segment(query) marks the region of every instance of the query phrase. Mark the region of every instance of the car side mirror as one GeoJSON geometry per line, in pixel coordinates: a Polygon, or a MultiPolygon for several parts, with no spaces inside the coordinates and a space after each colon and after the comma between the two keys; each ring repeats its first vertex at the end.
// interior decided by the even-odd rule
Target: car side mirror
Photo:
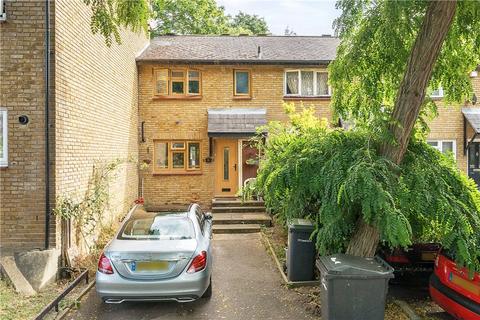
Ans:
{"type": "Polygon", "coordinates": [[[207,213],[205,213],[204,216],[206,220],[212,220],[213,218],[212,214],[209,212],[207,213]]]}

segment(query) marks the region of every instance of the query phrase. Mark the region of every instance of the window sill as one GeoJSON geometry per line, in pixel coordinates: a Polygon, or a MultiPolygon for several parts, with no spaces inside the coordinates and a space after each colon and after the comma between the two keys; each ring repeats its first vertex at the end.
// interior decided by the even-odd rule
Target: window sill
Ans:
{"type": "Polygon", "coordinates": [[[253,98],[250,96],[244,95],[246,96],[233,96],[233,99],[236,100],[250,100],[253,98]]]}
{"type": "Polygon", "coordinates": [[[159,172],[160,171],[154,172],[151,174],[155,176],[162,175],[201,175],[202,173],[203,172],[199,170],[191,171],[177,171],[167,170],[169,171],[165,171],[159,172]]]}
{"type": "Polygon", "coordinates": [[[297,101],[304,100],[312,100],[327,101],[331,100],[331,96],[285,96],[284,95],[283,100],[297,101]]]}
{"type": "Polygon", "coordinates": [[[190,96],[186,95],[179,95],[177,96],[155,96],[151,99],[154,100],[198,100],[202,99],[202,96],[200,95],[194,95],[190,96]]]}

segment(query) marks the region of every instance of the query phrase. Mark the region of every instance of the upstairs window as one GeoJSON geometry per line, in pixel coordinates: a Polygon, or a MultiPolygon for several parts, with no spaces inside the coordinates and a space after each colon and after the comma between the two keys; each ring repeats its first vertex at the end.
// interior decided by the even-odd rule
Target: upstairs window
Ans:
{"type": "Polygon", "coordinates": [[[174,97],[191,96],[199,96],[201,93],[201,74],[199,70],[185,69],[154,69],[154,96],[170,96],[174,97]]]}
{"type": "Polygon", "coordinates": [[[8,165],[8,123],[7,110],[2,108],[0,108],[0,167],[7,167],[8,165]]]}
{"type": "Polygon", "coordinates": [[[201,167],[200,158],[201,160],[200,145],[200,141],[154,141],[154,173],[165,173],[169,174],[180,173],[184,173],[200,171],[201,167]]]}
{"type": "Polygon", "coordinates": [[[251,95],[250,82],[250,72],[247,70],[234,70],[234,95],[237,96],[249,96],[251,95]]]}
{"type": "Polygon", "coordinates": [[[328,73],[324,71],[310,70],[287,70],[285,74],[284,92],[285,96],[317,97],[327,97],[331,96],[331,91],[328,85],[328,73]]]}

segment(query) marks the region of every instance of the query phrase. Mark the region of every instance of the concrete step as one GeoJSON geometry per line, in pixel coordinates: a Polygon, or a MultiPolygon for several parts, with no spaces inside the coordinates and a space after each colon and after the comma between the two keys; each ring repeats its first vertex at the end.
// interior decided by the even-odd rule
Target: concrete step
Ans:
{"type": "Polygon", "coordinates": [[[253,233],[260,232],[262,227],[258,224],[219,224],[215,225],[214,223],[213,228],[213,233],[218,234],[225,234],[230,233],[228,234],[249,233],[253,233]]]}
{"type": "Polygon", "coordinates": [[[214,225],[235,224],[256,224],[268,226],[272,226],[271,225],[272,220],[270,216],[264,213],[214,213],[213,216],[213,221],[214,225]]]}
{"type": "Polygon", "coordinates": [[[212,207],[212,213],[244,213],[261,212],[265,212],[266,210],[264,206],[244,206],[246,207],[240,206],[230,206],[228,207],[212,207]]]}
{"type": "Polygon", "coordinates": [[[239,199],[230,200],[224,199],[213,199],[212,203],[212,207],[233,207],[248,206],[252,207],[259,206],[264,206],[264,201],[259,201],[253,200],[243,201],[243,202],[239,199]]]}

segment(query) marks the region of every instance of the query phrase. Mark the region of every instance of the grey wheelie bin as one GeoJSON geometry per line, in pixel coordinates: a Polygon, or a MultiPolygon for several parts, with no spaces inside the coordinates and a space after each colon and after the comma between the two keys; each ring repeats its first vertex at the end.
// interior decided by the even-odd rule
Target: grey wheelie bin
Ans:
{"type": "Polygon", "coordinates": [[[384,318],[386,296],[388,288],[389,279],[393,277],[393,269],[384,261],[378,257],[372,258],[365,258],[342,254],[327,256],[322,256],[316,261],[316,265],[321,274],[321,299],[322,319],[327,320],[383,320],[384,318]]]}
{"type": "Polygon", "coordinates": [[[288,239],[287,262],[287,276],[289,281],[308,281],[313,280],[314,276],[315,258],[315,247],[314,242],[309,238],[314,230],[314,226],[313,223],[305,219],[294,219],[289,221],[288,226],[288,239]]]}

